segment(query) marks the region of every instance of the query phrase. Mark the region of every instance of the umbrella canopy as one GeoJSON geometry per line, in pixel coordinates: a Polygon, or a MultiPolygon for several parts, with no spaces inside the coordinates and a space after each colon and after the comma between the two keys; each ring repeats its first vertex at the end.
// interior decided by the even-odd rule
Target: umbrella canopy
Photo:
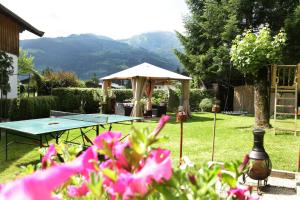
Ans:
{"type": "Polygon", "coordinates": [[[186,76],[181,75],[165,69],[163,69],[148,63],[143,63],[141,64],[130,68],[110,75],[105,77],[101,78],[101,80],[118,80],[131,79],[135,77],[144,77],[149,79],[164,80],[191,80],[191,78],[186,76]]]}

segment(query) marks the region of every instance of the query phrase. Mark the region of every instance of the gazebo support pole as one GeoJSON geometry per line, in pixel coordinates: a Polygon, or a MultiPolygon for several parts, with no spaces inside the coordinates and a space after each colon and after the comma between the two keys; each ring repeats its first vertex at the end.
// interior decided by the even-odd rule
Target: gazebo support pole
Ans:
{"type": "Polygon", "coordinates": [[[183,139],[183,123],[181,120],[180,124],[181,128],[180,131],[181,129],[180,134],[180,156],[179,165],[183,164],[182,163],[182,153],[183,139]]]}

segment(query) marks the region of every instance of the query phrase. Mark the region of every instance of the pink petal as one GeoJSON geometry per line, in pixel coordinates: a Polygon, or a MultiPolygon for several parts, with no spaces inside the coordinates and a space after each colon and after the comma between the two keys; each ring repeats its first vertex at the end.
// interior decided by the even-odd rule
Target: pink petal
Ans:
{"type": "Polygon", "coordinates": [[[142,197],[148,192],[148,188],[152,181],[161,182],[164,180],[169,180],[172,175],[172,168],[170,156],[170,151],[158,149],[151,152],[149,156],[146,160],[144,165],[141,170],[135,174],[120,172],[116,183],[111,183],[110,187],[112,187],[112,194],[117,193],[122,196],[123,199],[132,199],[131,197],[137,196],[142,197]]]}
{"type": "Polygon", "coordinates": [[[124,153],[125,149],[125,148],[129,147],[129,142],[127,139],[124,143],[120,143],[122,142],[115,144],[115,145],[113,149],[113,155],[114,155],[116,160],[116,164],[118,168],[127,168],[129,164],[128,163],[128,162],[124,153]]]}
{"type": "Polygon", "coordinates": [[[51,167],[54,163],[51,157],[57,154],[55,147],[55,145],[54,144],[50,144],[46,153],[42,159],[42,169],[45,169],[47,167],[47,163],[51,163],[50,164],[51,167]]]}
{"type": "Polygon", "coordinates": [[[239,200],[257,200],[260,198],[258,197],[251,196],[251,192],[249,187],[244,187],[238,186],[240,187],[230,189],[228,193],[228,195],[231,195],[239,200]]]}
{"type": "Polygon", "coordinates": [[[106,131],[104,132],[95,138],[94,143],[95,146],[99,149],[103,149],[103,141],[106,141],[106,143],[112,143],[119,140],[121,138],[122,134],[119,132],[106,131]]]}
{"type": "Polygon", "coordinates": [[[249,160],[250,159],[248,154],[246,154],[244,158],[243,163],[239,166],[238,170],[240,171],[238,172],[242,172],[246,166],[248,164],[249,160]]]}
{"type": "Polygon", "coordinates": [[[78,197],[86,195],[89,191],[89,190],[86,184],[85,183],[83,184],[82,185],[78,187],[69,185],[67,189],[68,191],[68,195],[71,197],[78,197]]]}
{"type": "Polygon", "coordinates": [[[164,126],[166,123],[170,118],[168,115],[162,115],[162,117],[161,117],[159,122],[157,126],[153,132],[150,134],[153,134],[155,136],[159,135],[158,134],[164,126]]]}
{"type": "Polygon", "coordinates": [[[170,156],[170,151],[168,150],[159,149],[151,151],[151,152],[149,156],[146,160],[145,166],[136,174],[136,176],[147,177],[148,181],[153,179],[157,182],[161,182],[163,180],[168,180],[171,178],[172,174],[172,166],[170,156]]]}
{"type": "Polygon", "coordinates": [[[78,172],[78,169],[68,165],[59,165],[47,169],[42,171],[38,171],[21,179],[5,184],[1,190],[0,195],[0,199],[29,199],[34,200],[43,199],[45,200],[52,199],[51,194],[52,191],[67,180],[68,180],[70,176],[78,172]]]}
{"type": "Polygon", "coordinates": [[[43,170],[39,170],[34,173],[12,182],[2,185],[0,192],[0,199],[5,199],[9,200],[13,199],[32,200],[41,200],[39,199],[47,200],[53,199],[51,195],[53,190],[61,185],[66,181],[73,175],[77,173],[84,173],[88,170],[94,169],[94,166],[90,163],[90,159],[96,159],[95,154],[91,148],[90,148],[79,157],[72,162],[54,166],[50,168],[43,170]]]}

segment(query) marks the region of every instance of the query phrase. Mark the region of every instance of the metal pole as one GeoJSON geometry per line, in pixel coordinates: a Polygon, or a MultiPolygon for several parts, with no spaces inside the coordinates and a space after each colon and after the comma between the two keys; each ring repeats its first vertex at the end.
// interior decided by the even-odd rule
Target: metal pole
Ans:
{"type": "MultiPolygon", "coordinates": [[[[42,134],[40,134],[39,137],[40,149],[43,147],[42,134]]],[[[40,162],[42,159],[42,155],[40,153],[40,162]]]]}
{"type": "Polygon", "coordinates": [[[181,127],[180,136],[180,156],[179,165],[183,164],[182,163],[182,153],[183,139],[183,121],[180,122],[181,127]]]}
{"type": "Polygon", "coordinates": [[[7,130],[5,130],[5,159],[7,162],[8,152],[8,141],[7,136],[8,138],[7,130]]]}
{"type": "Polygon", "coordinates": [[[97,125],[96,128],[96,138],[99,134],[99,125],[97,125]]]}
{"type": "Polygon", "coordinates": [[[299,146],[298,159],[298,172],[300,172],[300,146],[299,146]]]}
{"type": "Polygon", "coordinates": [[[212,151],[212,159],[210,160],[214,161],[214,157],[215,145],[215,137],[216,123],[216,112],[214,112],[214,123],[213,132],[213,136],[212,151]]]}
{"type": "Polygon", "coordinates": [[[30,80],[31,78],[29,73],[29,76],[27,88],[27,92],[29,94],[27,94],[29,98],[30,94],[30,87],[29,89],[30,85],[30,80]]]}

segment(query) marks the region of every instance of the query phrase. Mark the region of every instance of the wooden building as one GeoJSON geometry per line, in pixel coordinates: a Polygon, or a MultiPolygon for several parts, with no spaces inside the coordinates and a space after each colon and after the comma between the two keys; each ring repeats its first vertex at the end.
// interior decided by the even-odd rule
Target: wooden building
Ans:
{"type": "Polygon", "coordinates": [[[0,50],[5,52],[10,56],[13,58],[14,73],[12,74],[15,74],[10,77],[9,83],[10,81],[11,90],[6,97],[11,98],[16,98],[17,96],[17,81],[18,67],[19,43],[19,34],[26,30],[38,36],[42,37],[44,33],[44,32],[41,31],[37,29],[17,15],[5,7],[1,4],[0,5],[0,50]]]}

